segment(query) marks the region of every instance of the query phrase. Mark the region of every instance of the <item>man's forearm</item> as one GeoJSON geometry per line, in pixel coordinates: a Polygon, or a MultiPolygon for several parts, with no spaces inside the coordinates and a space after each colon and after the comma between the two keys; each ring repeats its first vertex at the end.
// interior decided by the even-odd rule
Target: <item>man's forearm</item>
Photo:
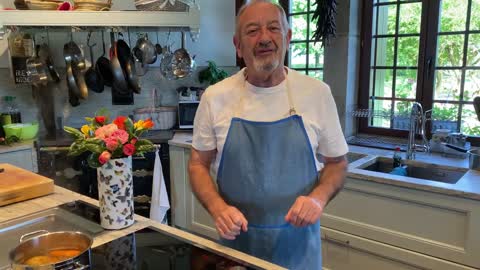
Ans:
{"type": "Polygon", "coordinates": [[[309,195],[310,196],[318,200],[324,204],[324,206],[342,189],[346,175],[346,171],[348,166],[348,163],[343,156],[336,158],[328,158],[327,162],[325,162],[325,165],[319,176],[319,180],[317,185],[312,191],[309,195]]]}
{"type": "Polygon", "coordinates": [[[219,194],[217,190],[209,173],[208,169],[201,165],[194,165],[190,164],[188,170],[189,168],[189,176],[192,189],[197,198],[201,203],[209,212],[212,216],[217,208],[226,206],[226,204],[219,194]]]}

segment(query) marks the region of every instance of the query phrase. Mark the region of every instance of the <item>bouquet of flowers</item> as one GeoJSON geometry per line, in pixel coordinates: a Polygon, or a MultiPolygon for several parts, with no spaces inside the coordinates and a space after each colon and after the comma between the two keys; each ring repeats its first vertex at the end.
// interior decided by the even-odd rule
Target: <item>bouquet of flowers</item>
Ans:
{"type": "Polygon", "coordinates": [[[134,155],[143,155],[145,152],[154,151],[154,145],[148,140],[139,138],[144,132],[152,128],[154,124],[151,119],[141,120],[134,122],[129,118],[125,116],[119,116],[109,123],[109,117],[107,113],[101,114],[97,113],[95,117],[91,118],[87,117],[85,118],[88,124],[82,126],[80,130],[70,127],[64,127],[65,131],[73,136],[75,140],[70,147],[69,151],[69,155],[73,156],[77,156],[87,151],[91,152],[87,159],[89,166],[93,168],[97,168],[101,166],[111,159],[128,157],[134,155]]]}

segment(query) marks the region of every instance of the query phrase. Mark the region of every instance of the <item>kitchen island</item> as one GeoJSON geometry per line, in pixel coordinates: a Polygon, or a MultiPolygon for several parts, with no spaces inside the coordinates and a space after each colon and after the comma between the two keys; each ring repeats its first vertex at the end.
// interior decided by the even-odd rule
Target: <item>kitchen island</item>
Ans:
{"type": "MultiPolygon", "coordinates": [[[[202,249],[222,257],[228,258],[241,263],[246,263],[253,268],[260,269],[284,269],[270,263],[226,247],[206,239],[143,217],[136,214],[136,221],[133,225],[127,228],[119,230],[105,230],[94,237],[92,248],[100,247],[106,243],[111,243],[115,244],[114,240],[119,239],[125,239],[133,233],[138,232],[154,231],[169,237],[202,249]]],[[[13,204],[0,207],[0,224],[9,220],[28,215],[74,201],[79,200],[98,207],[98,202],[90,198],[55,185],[54,193],[49,195],[13,204]]]]}

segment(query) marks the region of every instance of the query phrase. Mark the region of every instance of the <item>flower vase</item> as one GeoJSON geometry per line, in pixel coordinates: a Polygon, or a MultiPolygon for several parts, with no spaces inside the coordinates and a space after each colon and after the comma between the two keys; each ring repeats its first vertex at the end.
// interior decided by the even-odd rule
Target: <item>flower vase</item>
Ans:
{"type": "Polygon", "coordinates": [[[129,157],[125,158],[112,159],[108,161],[103,165],[97,169],[97,176],[101,226],[106,229],[121,229],[130,226],[134,223],[133,183],[132,168],[132,159],[130,155],[129,157]]]}

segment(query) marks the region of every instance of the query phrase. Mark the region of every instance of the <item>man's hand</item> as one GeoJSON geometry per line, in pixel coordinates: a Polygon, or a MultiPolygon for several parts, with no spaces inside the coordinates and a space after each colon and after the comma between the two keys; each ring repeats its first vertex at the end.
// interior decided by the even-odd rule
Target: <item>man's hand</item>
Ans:
{"type": "Polygon", "coordinates": [[[242,213],[236,208],[232,206],[225,205],[222,209],[218,210],[213,213],[213,218],[214,218],[217,231],[222,238],[229,240],[234,240],[240,233],[242,231],[246,232],[247,230],[248,223],[246,219],[242,213]]]}
{"type": "Polygon", "coordinates": [[[297,227],[303,227],[311,225],[316,223],[319,219],[323,211],[325,205],[326,204],[316,199],[308,196],[299,196],[296,200],[285,217],[285,220],[289,223],[297,227]]]}

